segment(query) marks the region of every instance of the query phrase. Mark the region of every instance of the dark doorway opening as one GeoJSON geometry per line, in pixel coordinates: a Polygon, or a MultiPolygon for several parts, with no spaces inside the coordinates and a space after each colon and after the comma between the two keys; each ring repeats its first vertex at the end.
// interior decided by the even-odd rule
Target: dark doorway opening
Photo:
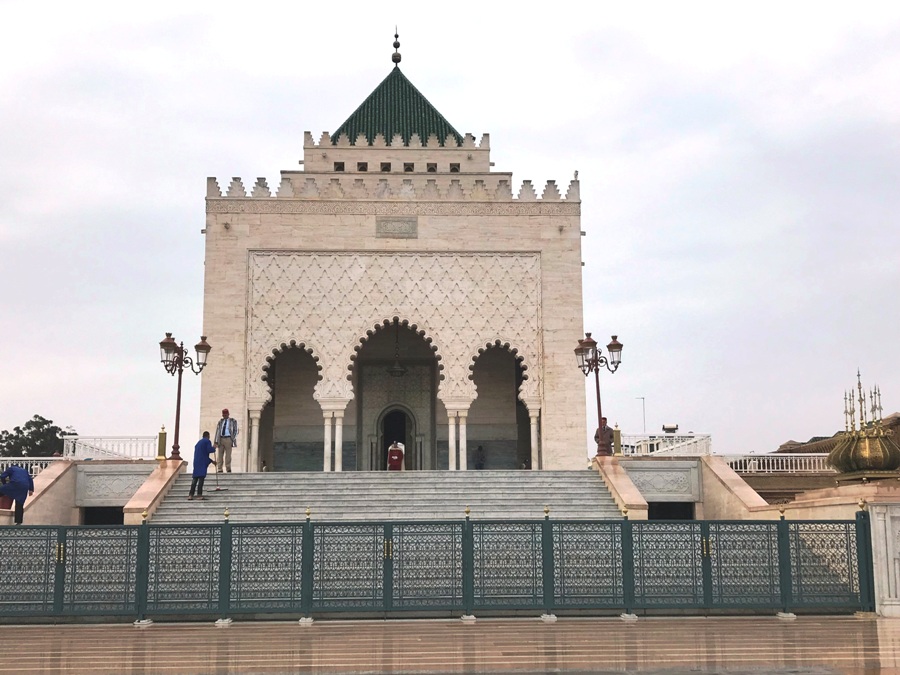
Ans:
{"type": "Polygon", "coordinates": [[[401,443],[407,446],[407,452],[409,449],[407,442],[407,416],[402,410],[394,410],[386,415],[383,420],[383,435],[381,463],[380,469],[386,469],[388,448],[395,442],[401,443]]]}
{"type": "Polygon", "coordinates": [[[648,520],[694,520],[694,504],[691,502],[650,502],[648,505],[648,520]]]}
{"type": "Polygon", "coordinates": [[[123,507],[85,507],[83,510],[83,525],[89,525],[93,526],[102,525],[124,525],[124,516],[123,507]]]}

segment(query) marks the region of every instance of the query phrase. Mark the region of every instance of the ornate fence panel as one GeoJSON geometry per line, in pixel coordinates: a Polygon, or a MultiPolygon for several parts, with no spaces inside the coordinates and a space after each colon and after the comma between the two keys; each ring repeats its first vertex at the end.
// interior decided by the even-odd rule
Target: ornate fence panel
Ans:
{"type": "Polygon", "coordinates": [[[542,522],[502,522],[478,521],[471,523],[473,535],[473,582],[474,592],[473,605],[475,609],[526,609],[544,607],[542,528],[542,522]]]}
{"type": "Polygon", "coordinates": [[[19,526],[2,528],[0,536],[0,616],[20,616],[51,615],[60,611],[61,584],[63,579],[62,564],[62,546],[59,542],[60,528],[19,526]]]}
{"type": "Polygon", "coordinates": [[[331,523],[317,524],[312,524],[313,536],[313,568],[312,609],[320,611],[343,611],[384,610],[384,583],[388,552],[388,539],[384,524],[376,523],[341,524],[331,523]]]}
{"type": "Polygon", "coordinates": [[[211,613],[220,611],[219,603],[222,526],[213,525],[149,526],[149,544],[147,574],[147,592],[146,609],[148,614],[180,614],[211,613]]]}
{"type": "Polygon", "coordinates": [[[781,601],[781,589],[779,569],[778,522],[705,522],[706,553],[710,559],[710,606],[750,609],[777,607],[781,601]]]}
{"type": "Polygon", "coordinates": [[[302,610],[302,599],[301,595],[303,570],[302,563],[304,551],[304,524],[261,524],[249,525],[241,524],[231,526],[231,563],[229,573],[229,607],[232,612],[293,612],[302,610]]]}
{"type": "Polygon", "coordinates": [[[786,523],[789,531],[790,545],[790,568],[792,573],[791,600],[792,608],[838,608],[859,604],[861,600],[861,594],[857,545],[857,529],[851,521],[800,521],[786,523]]]}
{"type": "Polygon", "coordinates": [[[404,523],[392,524],[388,540],[388,555],[391,560],[391,588],[389,609],[402,610],[463,610],[463,522],[436,522],[431,523],[404,523]]]}
{"type": "Polygon", "coordinates": [[[623,566],[622,524],[616,521],[598,522],[564,521],[552,521],[553,581],[553,606],[560,608],[619,608],[625,605],[623,566]]]}
{"type": "Polygon", "coordinates": [[[632,522],[634,557],[634,582],[635,606],[648,609],[679,608],[699,608],[706,606],[704,579],[704,549],[702,522],[632,522]]]}
{"type": "Polygon", "coordinates": [[[62,611],[67,614],[125,615],[132,616],[137,613],[138,590],[138,552],[140,528],[135,526],[124,527],[65,528],[64,581],[63,588],[62,611]]]}

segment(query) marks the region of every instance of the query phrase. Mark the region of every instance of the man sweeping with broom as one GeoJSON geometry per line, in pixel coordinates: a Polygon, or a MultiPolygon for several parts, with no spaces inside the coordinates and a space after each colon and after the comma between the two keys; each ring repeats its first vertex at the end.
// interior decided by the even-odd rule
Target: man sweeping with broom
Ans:
{"type": "Polygon", "coordinates": [[[198,500],[204,500],[203,493],[203,487],[209,465],[215,463],[215,460],[209,456],[216,451],[210,440],[210,432],[204,431],[203,436],[195,446],[193,461],[192,481],[188,498],[188,500],[193,500],[196,491],[198,500]]]}

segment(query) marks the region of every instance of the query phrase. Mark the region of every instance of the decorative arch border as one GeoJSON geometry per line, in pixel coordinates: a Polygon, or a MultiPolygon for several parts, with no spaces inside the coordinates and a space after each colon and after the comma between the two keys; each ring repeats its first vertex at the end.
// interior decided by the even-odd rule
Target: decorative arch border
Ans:
{"type": "Polygon", "coordinates": [[[498,348],[508,351],[513,357],[517,365],[522,368],[523,381],[518,389],[517,398],[524,401],[525,397],[531,397],[535,395],[534,389],[537,385],[537,381],[529,377],[529,365],[525,355],[526,351],[518,346],[514,341],[502,338],[497,338],[487,342],[483,346],[478,348],[476,353],[471,356],[471,361],[468,367],[469,372],[467,376],[468,380],[472,381],[474,388],[474,369],[479,358],[489,349],[498,348]]]}
{"type": "Polygon", "coordinates": [[[299,349],[307,353],[312,357],[317,373],[317,383],[313,395],[314,399],[318,399],[317,391],[319,382],[323,381],[323,368],[318,355],[319,351],[306,340],[291,339],[268,345],[264,352],[264,363],[258,364],[254,370],[259,376],[251,380],[250,390],[257,383],[265,392],[249,392],[250,394],[261,393],[257,398],[261,398],[264,406],[272,401],[274,393],[268,379],[269,369],[279,355],[293,349],[299,349]]]}
{"type": "Polygon", "coordinates": [[[365,335],[359,336],[356,344],[353,348],[354,353],[350,355],[346,378],[350,383],[352,392],[352,375],[360,353],[368,341],[377,334],[396,325],[411,329],[416,335],[424,340],[435,357],[438,368],[438,388],[440,393],[441,383],[444,379],[444,366],[442,362],[443,356],[439,347],[434,341],[433,337],[429,335],[426,330],[419,328],[417,324],[396,315],[390,318],[385,318],[366,331],[365,335]]]}

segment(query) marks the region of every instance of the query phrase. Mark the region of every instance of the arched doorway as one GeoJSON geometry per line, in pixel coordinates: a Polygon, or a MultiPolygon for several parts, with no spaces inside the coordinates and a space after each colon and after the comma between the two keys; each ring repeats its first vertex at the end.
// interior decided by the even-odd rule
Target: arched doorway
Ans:
{"type": "MultiPolygon", "coordinates": [[[[302,345],[292,342],[285,345],[270,358],[264,377],[270,390],[271,400],[263,409],[260,420],[259,439],[260,469],[264,461],[267,471],[323,471],[322,459],[324,439],[323,419],[321,407],[312,395],[320,376],[319,365],[309,350],[302,345]]],[[[345,444],[343,457],[352,456],[355,447],[345,444]]]]}
{"type": "Polygon", "coordinates": [[[356,468],[360,470],[384,470],[386,466],[386,452],[391,443],[398,441],[405,445],[405,470],[436,469],[435,432],[435,415],[438,373],[438,361],[429,340],[412,325],[395,318],[373,328],[357,350],[353,363],[354,414],[357,447],[356,468]]]}
{"type": "Polygon", "coordinates": [[[395,442],[403,443],[405,449],[404,456],[404,470],[416,470],[421,468],[422,462],[422,446],[421,439],[417,438],[415,418],[407,408],[395,405],[389,408],[382,414],[379,426],[379,455],[377,469],[386,469],[388,448],[395,442]]]}
{"type": "Polygon", "coordinates": [[[531,451],[529,418],[527,409],[517,395],[525,376],[521,360],[513,350],[498,342],[482,350],[472,366],[472,376],[478,395],[468,411],[467,438],[468,467],[473,468],[480,465],[489,470],[531,469],[531,451]]]}

